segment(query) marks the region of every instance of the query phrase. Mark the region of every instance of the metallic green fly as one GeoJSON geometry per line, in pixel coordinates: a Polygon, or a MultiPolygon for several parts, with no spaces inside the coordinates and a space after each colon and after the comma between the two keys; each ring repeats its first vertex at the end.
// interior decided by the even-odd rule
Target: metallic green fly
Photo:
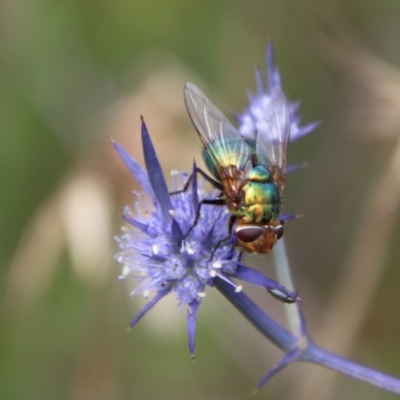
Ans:
{"type": "Polygon", "coordinates": [[[221,196],[215,199],[203,200],[202,204],[226,204],[232,214],[228,229],[236,234],[239,246],[247,252],[260,253],[269,253],[278,239],[283,235],[284,230],[283,225],[285,217],[280,216],[287,166],[287,152],[290,135],[290,111],[286,97],[279,85],[275,86],[270,95],[270,101],[263,116],[263,126],[258,132],[255,140],[244,138],[215,105],[192,83],[186,83],[184,90],[184,98],[187,110],[204,146],[203,157],[208,168],[214,179],[198,169],[201,174],[217,188],[221,190],[221,196]]]}

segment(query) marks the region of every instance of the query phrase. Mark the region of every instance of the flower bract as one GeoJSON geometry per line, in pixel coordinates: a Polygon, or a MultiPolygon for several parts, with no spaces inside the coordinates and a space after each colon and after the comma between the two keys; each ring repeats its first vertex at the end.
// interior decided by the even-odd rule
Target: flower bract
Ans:
{"type": "MultiPolygon", "coordinates": [[[[236,115],[239,124],[238,129],[241,134],[248,140],[255,141],[257,133],[262,129],[265,124],[265,116],[270,107],[271,97],[271,93],[276,86],[281,86],[281,76],[275,64],[274,53],[274,49],[272,43],[268,43],[266,55],[267,61],[267,86],[264,82],[261,72],[257,69],[256,72],[256,78],[257,94],[249,93],[249,105],[243,112],[236,115]]],[[[301,119],[298,110],[300,101],[289,103],[290,113],[290,140],[294,141],[306,135],[315,129],[319,124],[319,122],[314,122],[302,127],[300,125],[301,119]]]]}

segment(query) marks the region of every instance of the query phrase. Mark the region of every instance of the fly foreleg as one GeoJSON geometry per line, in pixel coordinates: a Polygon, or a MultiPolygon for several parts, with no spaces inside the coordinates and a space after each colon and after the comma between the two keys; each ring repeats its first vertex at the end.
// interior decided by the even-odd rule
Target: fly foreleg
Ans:
{"type": "Polygon", "coordinates": [[[201,209],[202,205],[211,205],[222,206],[226,205],[226,204],[225,200],[221,198],[222,199],[203,199],[199,204],[197,208],[195,218],[193,223],[189,229],[184,236],[184,239],[189,235],[192,230],[197,224],[199,220],[201,213],[201,209]]]}
{"type": "MultiPolygon", "coordinates": [[[[196,173],[200,174],[206,181],[210,183],[213,187],[222,191],[223,187],[221,183],[211,177],[205,172],[200,168],[196,167],[196,173]]],[[[193,174],[190,174],[182,189],[176,191],[170,192],[170,195],[173,195],[185,192],[187,191],[192,180],[193,174]]]]}
{"type": "MultiPolygon", "coordinates": [[[[236,217],[233,215],[231,215],[229,221],[228,225],[228,229],[229,235],[224,238],[220,240],[214,248],[209,259],[209,261],[211,261],[216,251],[219,247],[221,245],[225,242],[231,239],[232,234],[233,226],[236,220],[236,217]]],[[[239,256],[239,262],[241,258],[243,253],[242,251],[239,256]]]]}

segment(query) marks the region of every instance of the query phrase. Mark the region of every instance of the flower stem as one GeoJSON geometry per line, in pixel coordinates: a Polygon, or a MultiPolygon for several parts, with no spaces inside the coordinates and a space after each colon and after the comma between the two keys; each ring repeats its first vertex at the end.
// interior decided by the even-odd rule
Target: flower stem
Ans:
{"type": "Polygon", "coordinates": [[[355,378],[394,393],[400,394],[400,381],[399,379],[367,367],[331,353],[318,347],[312,343],[309,343],[307,349],[300,358],[300,360],[312,362],[355,378]]]}
{"type": "Polygon", "coordinates": [[[221,279],[217,278],[213,281],[215,286],[249,321],[251,323],[265,336],[281,349],[286,352],[290,351],[298,345],[298,338],[286,330],[261,310],[247,295],[242,292],[235,293],[233,286],[221,279]]]}
{"type": "MultiPolygon", "coordinates": [[[[291,274],[290,266],[288,258],[286,248],[285,239],[283,236],[275,245],[273,249],[273,254],[278,281],[289,290],[293,292],[296,292],[293,282],[291,274]]],[[[301,334],[301,319],[296,304],[290,304],[286,303],[285,308],[290,329],[291,332],[299,338],[301,334]]]]}
{"type": "Polygon", "coordinates": [[[345,374],[354,378],[361,380],[388,391],[395,393],[400,394],[400,379],[393,377],[333,354],[325,350],[318,347],[307,338],[300,340],[294,335],[283,328],[275,321],[263,312],[245,293],[241,292],[237,293],[232,285],[216,277],[214,282],[215,286],[249,321],[254,326],[267,338],[286,353],[298,348],[298,357],[293,359],[293,361],[308,361],[345,374]]]}

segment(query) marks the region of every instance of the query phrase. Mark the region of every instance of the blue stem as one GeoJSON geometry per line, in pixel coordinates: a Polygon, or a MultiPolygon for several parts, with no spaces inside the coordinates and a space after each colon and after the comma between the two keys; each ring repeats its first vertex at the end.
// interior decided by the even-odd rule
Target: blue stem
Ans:
{"type": "Polygon", "coordinates": [[[331,369],[345,374],[352,377],[366,382],[391,392],[398,394],[400,394],[400,380],[397,378],[383,373],[359,364],[329,352],[320,348],[311,342],[308,342],[307,347],[301,356],[299,360],[312,362],[331,369]]]}
{"type": "Polygon", "coordinates": [[[247,295],[242,292],[236,293],[232,285],[220,279],[216,278],[214,282],[217,289],[265,336],[286,353],[294,349],[299,346],[303,347],[297,360],[311,362],[345,374],[391,392],[400,394],[400,380],[367,367],[363,366],[339,356],[333,354],[315,345],[307,338],[306,342],[288,332],[261,310],[247,295]]]}

